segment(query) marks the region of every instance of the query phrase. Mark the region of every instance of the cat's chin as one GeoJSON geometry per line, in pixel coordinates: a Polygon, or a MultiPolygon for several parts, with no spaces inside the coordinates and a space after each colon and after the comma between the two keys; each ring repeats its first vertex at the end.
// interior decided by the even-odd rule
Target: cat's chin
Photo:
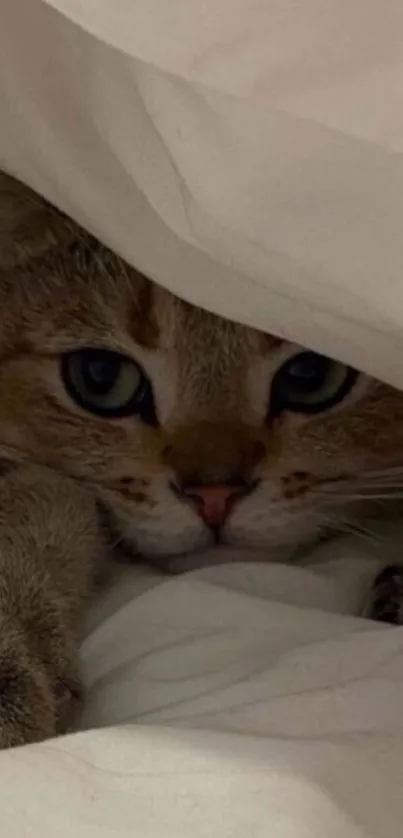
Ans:
{"type": "Polygon", "coordinates": [[[239,547],[227,545],[216,545],[210,548],[187,554],[166,558],[158,563],[159,567],[169,574],[178,574],[218,565],[238,563],[288,563],[295,557],[295,549],[289,547],[265,548],[239,547]]]}

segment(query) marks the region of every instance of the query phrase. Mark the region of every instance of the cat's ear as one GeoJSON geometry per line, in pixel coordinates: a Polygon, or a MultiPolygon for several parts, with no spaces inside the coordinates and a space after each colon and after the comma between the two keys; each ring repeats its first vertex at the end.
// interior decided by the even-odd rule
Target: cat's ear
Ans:
{"type": "Polygon", "coordinates": [[[62,240],[68,239],[72,236],[71,225],[65,217],[33,191],[5,173],[0,172],[0,270],[15,267],[23,264],[29,259],[43,256],[62,240]]]}

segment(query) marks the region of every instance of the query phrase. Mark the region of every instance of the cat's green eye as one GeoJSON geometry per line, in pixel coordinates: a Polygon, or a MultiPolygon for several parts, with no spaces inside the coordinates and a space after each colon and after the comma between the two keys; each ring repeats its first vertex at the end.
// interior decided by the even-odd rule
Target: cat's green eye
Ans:
{"type": "Polygon", "coordinates": [[[289,359],[276,373],[272,382],[270,401],[270,413],[277,415],[284,411],[288,411],[309,414],[322,412],[332,407],[344,399],[353,387],[358,374],[354,369],[313,352],[305,351],[298,354],[289,359]]]}
{"type": "Polygon", "coordinates": [[[61,375],[67,391],[80,407],[102,417],[112,419],[136,414],[151,424],[155,424],[155,413],[150,383],[138,365],[131,359],[115,351],[99,348],[85,348],[63,354],[61,361],[61,375]]]}

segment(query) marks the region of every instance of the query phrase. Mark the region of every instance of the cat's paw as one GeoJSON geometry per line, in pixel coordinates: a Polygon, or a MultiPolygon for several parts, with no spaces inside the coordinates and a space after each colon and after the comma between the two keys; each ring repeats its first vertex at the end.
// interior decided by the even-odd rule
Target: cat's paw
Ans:
{"type": "Polygon", "coordinates": [[[403,625],[403,566],[395,565],[388,565],[376,576],[371,589],[368,605],[365,611],[365,616],[376,621],[397,625],[403,625]]]}
{"type": "Polygon", "coordinates": [[[0,749],[41,741],[65,732],[70,729],[73,721],[81,706],[82,698],[82,689],[74,668],[54,665],[50,666],[38,657],[29,645],[21,642],[21,637],[2,638],[0,642],[0,749]]]}
{"type": "Polygon", "coordinates": [[[83,707],[84,695],[83,687],[78,677],[71,675],[67,676],[60,676],[57,680],[54,686],[54,690],[56,701],[56,733],[61,734],[66,733],[72,729],[83,707]]]}

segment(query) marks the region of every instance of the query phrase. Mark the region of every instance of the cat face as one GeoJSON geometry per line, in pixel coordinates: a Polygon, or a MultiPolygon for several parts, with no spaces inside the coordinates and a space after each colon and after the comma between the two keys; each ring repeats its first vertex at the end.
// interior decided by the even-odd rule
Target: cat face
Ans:
{"type": "Polygon", "coordinates": [[[194,308],[147,281],[102,247],[66,227],[44,251],[20,252],[0,268],[0,443],[3,453],[32,458],[68,472],[89,484],[107,509],[116,535],[144,557],[168,564],[170,557],[203,549],[214,543],[263,548],[262,559],[288,560],[297,547],[314,541],[328,530],[350,530],[385,496],[398,489],[395,470],[403,445],[403,394],[297,347],[194,308]]]}
{"type": "Polygon", "coordinates": [[[137,552],[158,559],[205,548],[217,539],[226,544],[264,548],[268,558],[288,558],[296,545],[313,541],[328,528],[347,528],[359,513],[354,500],[343,495],[366,494],[361,482],[365,473],[393,463],[403,443],[403,398],[400,393],[295,347],[193,308],[124,268],[121,263],[81,265],[63,260],[35,265],[48,275],[25,282],[24,271],[15,277],[15,284],[1,300],[0,439],[3,446],[66,471],[90,483],[110,512],[116,532],[137,552]]]}

